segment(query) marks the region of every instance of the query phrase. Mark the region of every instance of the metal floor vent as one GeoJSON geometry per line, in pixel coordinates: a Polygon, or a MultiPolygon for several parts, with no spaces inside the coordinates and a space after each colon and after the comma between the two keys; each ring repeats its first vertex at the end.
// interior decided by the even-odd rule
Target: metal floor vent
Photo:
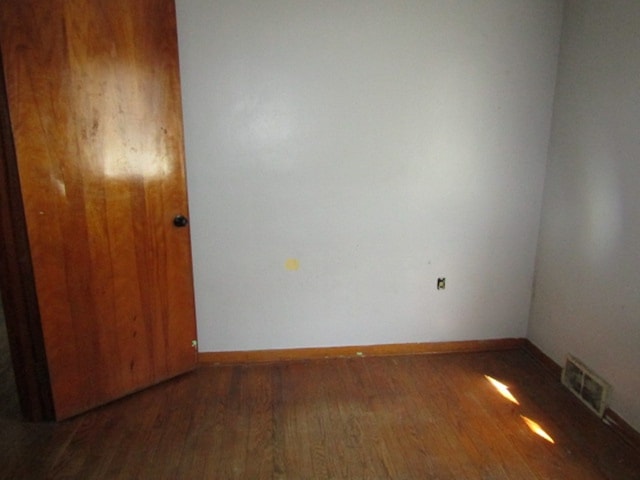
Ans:
{"type": "Polygon", "coordinates": [[[600,417],[602,417],[606,409],[611,387],[601,378],[594,373],[578,359],[568,354],[565,366],[562,371],[562,383],[571,391],[588,407],[600,417]]]}

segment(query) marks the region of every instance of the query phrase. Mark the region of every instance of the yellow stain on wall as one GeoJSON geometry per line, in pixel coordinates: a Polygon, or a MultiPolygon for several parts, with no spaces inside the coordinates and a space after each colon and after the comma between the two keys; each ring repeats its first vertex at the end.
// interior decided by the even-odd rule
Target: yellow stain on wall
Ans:
{"type": "Polygon", "coordinates": [[[290,271],[296,271],[298,270],[300,265],[298,260],[293,258],[290,258],[285,261],[285,268],[290,271]]]}

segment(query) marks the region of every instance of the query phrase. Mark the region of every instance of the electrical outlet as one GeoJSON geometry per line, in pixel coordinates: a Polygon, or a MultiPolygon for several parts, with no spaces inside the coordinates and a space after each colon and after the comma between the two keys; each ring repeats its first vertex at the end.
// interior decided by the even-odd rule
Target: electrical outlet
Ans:
{"type": "Polygon", "coordinates": [[[446,278],[444,277],[437,279],[437,290],[441,290],[445,289],[446,285],[446,278]]]}

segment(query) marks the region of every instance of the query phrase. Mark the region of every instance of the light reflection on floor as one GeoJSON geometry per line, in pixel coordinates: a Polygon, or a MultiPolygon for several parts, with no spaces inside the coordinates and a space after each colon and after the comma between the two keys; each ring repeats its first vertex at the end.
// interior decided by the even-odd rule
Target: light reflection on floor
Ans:
{"type": "Polygon", "coordinates": [[[492,386],[496,389],[500,395],[517,405],[521,405],[520,404],[513,394],[509,391],[509,387],[495,379],[485,374],[485,378],[492,384],[492,386]]]}
{"type": "MultiPolygon", "coordinates": [[[[485,377],[496,390],[499,394],[511,402],[517,405],[521,405],[516,398],[509,390],[508,386],[492,377],[485,375],[485,377]]],[[[554,445],[555,443],[554,439],[535,421],[525,416],[521,415],[520,416],[531,431],[554,445]]]]}
{"type": "Polygon", "coordinates": [[[555,440],[536,422],[527,417],[521,415],[521,417],[532,432],[548,441],[553,444],[555,444],[555,440]]]}

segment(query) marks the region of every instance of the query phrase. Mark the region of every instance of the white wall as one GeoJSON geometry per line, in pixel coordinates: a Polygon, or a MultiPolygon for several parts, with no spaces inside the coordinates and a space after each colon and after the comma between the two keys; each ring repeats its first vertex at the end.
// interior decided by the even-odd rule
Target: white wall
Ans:
{"type": "Polygon", "coordinates": [[[520,337],[526,334],[549,133],[562,4],[555,0],[408,1],[364,0],[278,0],[248,1],[177,0],[200,351],[211,351],[520,337]],[[447,289],[436,292],[436,277],[447,277],[447,289]],[[288,258],[300,262],[297,271],[285,268],[288,258]]]}
{"type": "Polygon", "coordinates": [[[608,380],[614,389],[611,407],[640,431],[640,256],[640,4],[637,0],[567,1],[559,71],[537,267],[536,291],[529,328],[529,338],[557,362],[563,364],[566,353],[575,354],[608,380]]]}

